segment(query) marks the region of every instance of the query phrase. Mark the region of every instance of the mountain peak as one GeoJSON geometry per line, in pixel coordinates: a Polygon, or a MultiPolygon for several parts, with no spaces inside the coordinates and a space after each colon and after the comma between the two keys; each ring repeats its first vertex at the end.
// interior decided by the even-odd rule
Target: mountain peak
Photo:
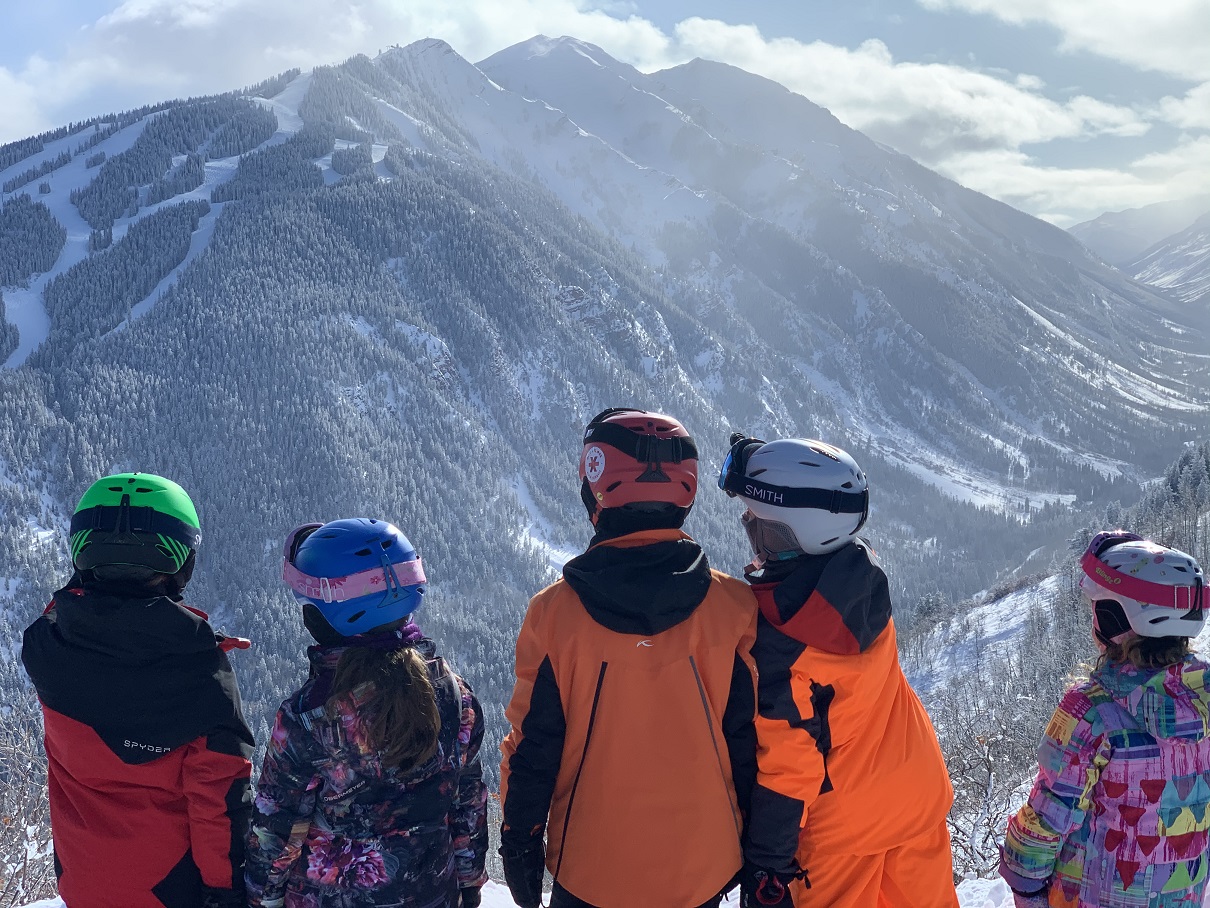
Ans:
{"type": "Polygon", "coordinates": [[[578,57],[605,68],[624,66],[600,47],[571,36],[561,36],[557,38],[551,38],[545,35],[538,35],[502,50],[476,64],[481,68],[495,68],[516,66],[525,62],[541,58],[553,59],[578,57]]]}

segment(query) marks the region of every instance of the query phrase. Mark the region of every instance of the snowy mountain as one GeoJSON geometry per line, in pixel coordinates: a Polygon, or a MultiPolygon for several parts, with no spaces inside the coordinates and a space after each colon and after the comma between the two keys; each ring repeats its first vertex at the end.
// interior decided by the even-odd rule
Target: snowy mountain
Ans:
{"type": "Polygon", "coordinates": [[[1149,249],[1137,260],[1125,266],[1124,270],[1142,282],[1169,291],[1183,302],[1192,303],[1205,299],[1210,290],[1210,210],[1186,229],[1166,238],[1149,249]]]}
{"type": "MultiPolygon", "coordinates": [[[[1210,195],[1199,195],[1116,212],[1107,212],[1094,219],[1070,227],[1069,232],[1109,263],[1121,267],[1136,261],[1151,247],[1170,237],[1187,229],[1200,217],[1210,211],[1210,195]]],[[[1131,269],[1125,268],[1128,273],[1135,274],[1131,269]]]]}
{"type": "Polygon", "coordinates": [[[64,535],[71,506],[91,480],[116,468],[155,471],[179,480],[197,500],[206,538],[189,596],[229,629],[256,641],[237,665],[257,740],[264,740],[273,709],[302,673],[303,629],[278,580],[280,538],[302,520],[366,514],[393,518],[415,542],[432,580],[422,622],[478,690],[498,740],[517,624],[527,598],[589,539],[575,472],[583,424],[603,407],[623,404],[670,410],[688,425],[703,452],[701,494],[688,524],[717,566],[737,572],[747,558],[736,506],[711,485],[730,431],[822,437],[845,445],[867,469],[874,489],[870,533],[889,569],[903,620],[937,595],[956,602],[992,584],[1046,540],[1065,539],[1083,510],[1137,497],[1140,484],[1210,426],[1210,358],[1203,339],[1210,316],[1109,269],[1064,232],[951,182],[849,130],[816,105],[765,79],[705,60],[646,76],[578,40],[534,38],[475,66],[435,39],[279,77],[240,92],[116,113],[0,147],[0,642],[0,683],[15,730],[35,728],[34,706],[13,653],[20,631],[66,574],[64,535]]]}

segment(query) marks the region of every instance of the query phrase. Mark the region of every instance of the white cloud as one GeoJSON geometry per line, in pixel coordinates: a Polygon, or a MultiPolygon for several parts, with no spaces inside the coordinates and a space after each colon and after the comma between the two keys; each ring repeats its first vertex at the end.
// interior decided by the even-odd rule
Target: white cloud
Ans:
{"type": "MultiPolygon", "coordinates": [[[[307,67],[428,37],[441,37],[472,62],[538,33],[572,35],[599,45],[616,57],[649,72],[699,56],[720,60],[771,78],[829,108],[844,122],[981,191],[1060,221],[1075,212],[1168,199],[1174,173],[1196,182],[1196,136],[1172,151],[1113,169],[1047,168],[1021,150],[1038,151],[1049,141],[1143,135],[1157,119],[1187,130],[1205,129],[1210,121],[1210,88],[1202,86],[1139,111],[1086,96],[1057,99],[1047,95],[1044,81],[1029,73],[986,72],[955,65],[896,60],[886,43],[871,39],[854,48],[765,36],[755,27],[694,17],[677,24],[671,35],[637,14],[631,0],[526,0],[251,0],[124,0],[100,20],[74,34],[59,60],[32,58],[20,70],[0,70],[0,141],[18,138],[63,122],[170,97],[201,94],[240,87],[293,66],[307,67]]],[[[1012,15],[1058,21],[1067,2],[1087,10],[1090,0],[1019,0],[1012,15]]],[[[933,7],[991,11],[991,0],[918,0],[933,7]]],[[[1125,0],[1096,8],[1120,25],[1127,21],[1125,0]]],[[[1178,59],[1193,29],[1187,26],[1167,36],[1178,59]]],[[[1159,48],[1158,27],[1139,26],[1138,34],[1159,48]]],[[[1189,0],[1183,6],[1203,8],[1210,0],[1189,0]]],[[[1092,43],[1092,26],[1082,40],[1092,43]]]]}
{"type": "Polygon", "coordinates": [[[924,7],[935,10],[959,10],[988,14],[1010,24],[1045,23],[1061,31],[1063,50],[1085,50],[1126,63],[1137,68],[1163,72],[1199,81],[1210,79],[1210,0],[1018,0],[916,0],[924,7]]]}
{"type": "Polygon", "coordinates": [[[719,21],[694,18],[680,23],[675,30],[680,47],[702,56],[723,60],[775,80],[825,106],[846,123],[932,165],[961,149],[1011,148],[1063,138],[1144,134],[1150,126],[1137,111],[1081,96],[1060,103],[1041,94],[1042,81],[1030,76],[1007,79],[953,65],[896,62],[884,42],[870,39],[853,50],[817,41],[808,45],[788,38],[765,39],[754,26],[734,26],[719,21]]]}
{"type": "MultiPolygon", "coordinates": [[[[1192,88],[1183,98],[1166,97],[1161,100],[1159,107],[1159,115],[1164,121],[1183,129],[1210,129],[1210,81],[1192,88]]],[[[1210,158],[1207,165],[1210,168],[1210,158]]]]}
{"type": "Polygon", "coordinates": [[[633,16],[618,19],[604,12],[581,9],[576,0],[460,0],[366,0],[352,5],[345,0],[127,0],[73,37],[61,59],[52,65],[32,58],[23,69],[0,76],[0,142],[30,134],[30,106],[40,113],[35,128],[83,118],[114,107],[129,107],[174,96],[203,94],[237,88],[294,66],[306,68],[428,37],[441,37],[472,61],[541,32],[576,35],[606,46],[622,59],[659,59],[670,39],[650,22],[633,16]]]}
{"type": "Polygon", "coordinates": [[[46,119],[39,103],[36,90],[27,81],[0,66],[0,131],[0,141],[25,137],[45,130],[51,126],[46,119]]]}
{"type": "Polygon", "coordinates": [[[1105,211],[1139,207],[1153,202],[1210,193],[1210,169],[1204,165],[1210,158],[1210,137],[1186,138],[1175,147],[1164,152],[1145,155],[1118,168],[1062,168],[1045,166],[1023,152],[1008,150],[976,152],[955,155],[946,162],[945,172],[963,184],[1065,227],[1096,216],[1105,211]]]}

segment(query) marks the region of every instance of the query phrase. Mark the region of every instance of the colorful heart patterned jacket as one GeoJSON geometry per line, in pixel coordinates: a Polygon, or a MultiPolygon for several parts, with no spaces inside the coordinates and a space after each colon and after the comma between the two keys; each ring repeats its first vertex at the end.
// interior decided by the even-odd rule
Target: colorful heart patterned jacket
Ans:
{"type": "Polygon", "coordinates": [[[485,881],[487,791],[481,775],[479,752],[484,728],[481,707],[469,687],[435,653],[434,646],[411,624],[397,632],[400,646],[413,646],[427,659],[441,719],[438,751],[429,761],[406,773],[383,768],[379,754],[369,743],[355,692],[334,716],[326,707],[334,671],[345,646],[311,646],[311,677],[298,693],[282,704],[268,745],[257,791],[247,857],[247,891],[251,908],[371,908],[453,908],[459,904],[459,888],[479,888],[485,881]]]}
{"type": "Polygon", "coordinates": [[[1047,889],[1051,908],[1161,908],[1202,905],[1207,879],[1207,835],[1210,805],[1210,695],[1205,686],[1206,663],[1190,655],[1182,663],[1157,671],[1113,663],[1093,672],[1089,680],[1068,689],[1045,732],[1039,750],[1039,772],[1027,804],[1009,821],[1000,872],[1012,888],[1022,893],[1047,889]]]}

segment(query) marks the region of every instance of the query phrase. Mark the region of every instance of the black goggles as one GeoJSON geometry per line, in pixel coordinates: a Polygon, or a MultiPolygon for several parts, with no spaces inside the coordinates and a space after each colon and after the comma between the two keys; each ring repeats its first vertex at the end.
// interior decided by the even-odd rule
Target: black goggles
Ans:
{"type": "Polygon", "coordinates": [[[731,447],[723,462],[718,479],[718,487],[731,496],[787,508],[814,508],[836,513],[862,514],[862,523],[868,515],[869,489],[860,492],[788,487],[766,483],[746,475],[748,463],[752,455],[764,445],[765,441],[734,432],[730,438],[731,447]]]}

